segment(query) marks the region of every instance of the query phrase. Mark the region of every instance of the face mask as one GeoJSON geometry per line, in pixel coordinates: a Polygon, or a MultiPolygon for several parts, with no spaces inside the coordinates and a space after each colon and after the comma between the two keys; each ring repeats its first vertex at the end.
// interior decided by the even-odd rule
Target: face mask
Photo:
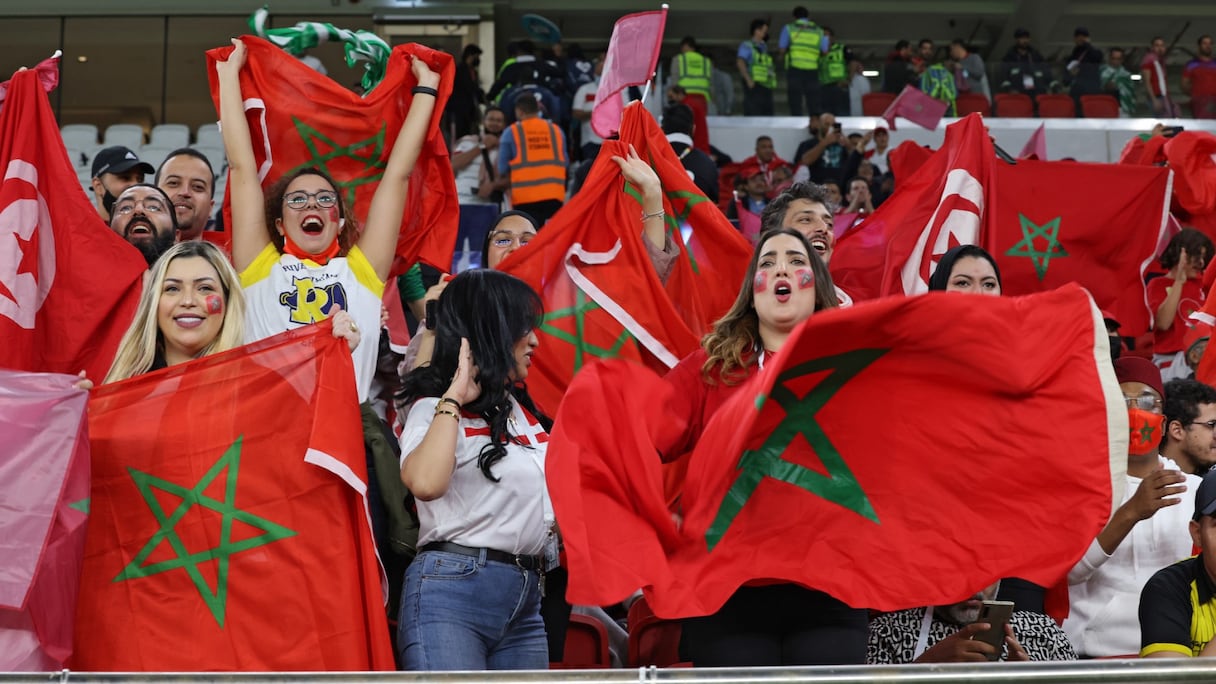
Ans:
{"type": "Polygon", "coordinates": [[[1128,410],[1129,424],[1129,455],[1140,456],[1155,453],[1161,441],[1165,416],[1148,411],[1133,408],[1128,410]]]}
{"type": "Polygon", "coordinates": [[[107,214],[112,214],[112,209],[117,199],[117,197],[110,193],[109,189],[103,185],[104,193],[102,197],[102,204],[107,214]]]}
{"type": "Polygon", "coordinates": [[[480,58],[479,57],[475,58],[474,57],[472,64],[474,68],[478,68],[480,65],[480,58]]]}
{"type": "Polygon", "coordinates": [[[769,39],[769,35],[767,32],[761,37],[760,41],[763,42],[767,42],[769,39]]]}

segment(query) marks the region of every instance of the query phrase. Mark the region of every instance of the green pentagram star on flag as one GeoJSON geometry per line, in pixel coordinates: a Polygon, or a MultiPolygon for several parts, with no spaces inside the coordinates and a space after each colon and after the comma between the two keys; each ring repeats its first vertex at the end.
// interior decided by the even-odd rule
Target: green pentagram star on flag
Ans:
{"type": "MultiPolygon", "coordinates": [[[[832,443],[815,416],[842,387],[885,353],[884,349],[861,349],[800,364],[781,373],[772,387],[771,397],[782,409],[786,416],[758,449],[745,451],[739,460],[737,477],[726,494],[706,535],[707,546],[712,552],[765,476],[782,481],[833,502],[874,522],[879,520],[869,499],[839,451],[832,443]],[[800,434],[808,443],[828,474],[823,474],[783,458],[785,452],[800,434]],[[803,397],[797,397],[788,385],[804,376],[830,370],[828,375],[803,397]]],[[[756,399],[756,410],[763,410],[767,400],[760,394],[756,399]]]]}
{"type": "Polygon", "coordinates": [[[293,117],[294,124],[310,155],[309,159],[283,175],[288,176],[301,169],[314,166],[324,169],[344,193],[347,206],[353,206],[357,187],[365,184],[378,182],[382,177],[387,161],[381,159],[385,144],[386,128],[383,124],[376,134],[364,140],[356,141],[344,146],[301,120],[293,117]],[[364,165],[358,176],[348,177],[330,166],[333,161],[348,158],[364,165]]]}
{"type": "Polygon", "coordinates": [[[1041,225],[1036,224],[1025,216],[1019,213],[1019,221],[1023,239],[1005,252],[1006,256],[1031,258],[1040,282],[1046,277],[1051,258],[1060,258],[1069,256],[1068,252],[1064,250],[1059,241],[1058,236],[1061,220],[1059,216],[1041,225]],[[1035,239],[1040,237],[1047,241],[1046,249],[1042,250],[1035,249],[1035,239]]]}
{"type": "Polygon", "coordinates": [[[239,436],[235,441],[193,487],[189,489],[133,468],[128,471],[160,526],[135,557],[114,580],[115,582],[147,577],[176,569],[184,569],[218,624],[222,627],[225,619],[230,559],[232,555],[296,535],[294,531],[236,507],[235,502],[242,440],[239,436]],[[189,511],[197,505],[222,514],[218,546],[190,553],[176,528],[189,511]],[[211,560],[217,560],[216,589],[212,590],[200,571],[199,566],[211,560]],[[173,558],[145,565],[145,561],[163,542],[167,542],[174,553],[173,558]],[[225,469],[224,500],[218,501],[204,493],[225,469]],[[256,536],[233,541],[233,522],[239,522],[263,532],[256,536]],[[181,501],[172,511],[166,512],[153,489],[180,497],[181,501]]]}

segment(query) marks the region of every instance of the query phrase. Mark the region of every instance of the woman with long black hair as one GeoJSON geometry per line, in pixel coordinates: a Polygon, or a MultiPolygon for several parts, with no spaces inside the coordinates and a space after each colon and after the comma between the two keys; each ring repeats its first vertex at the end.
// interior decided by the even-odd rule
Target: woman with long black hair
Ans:
{"type": "Polygon", "coordinates": [[[412,670],[546,669],[549,661],[545,629],[539,612],[546,568],[557,563],[553,513],[545,483],[544,463],[551,421],[536,408],[524,385],[538,341],[534,329],[544,311],[540,299],[523,280],[493,270],[477,269],[460,274],[448,283],[437,303],[434,322],[435,346],[430,362],[407,373],[400,399],[410,408],[401,434],[401,478],[418,501],[420,552],[405,574],[397,641],[403,667],[412,670]]]}

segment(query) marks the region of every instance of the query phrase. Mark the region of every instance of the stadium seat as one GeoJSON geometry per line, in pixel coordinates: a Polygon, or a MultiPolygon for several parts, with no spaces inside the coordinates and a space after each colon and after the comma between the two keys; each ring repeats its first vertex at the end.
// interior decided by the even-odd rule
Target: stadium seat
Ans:
{"type": "Polygon", "coordinates": [[[681,636],[681,622],[677,620],[665,620],[655,616],[644,597],[636,600],[629,609],[628,618],[628,667],[691,667],[690,663],[680,661],[679,646],[681,636]]]}
{"type": "Polygon", "coordinates": [[[598,619],[573,612],[570,617],[562,662],[558,663],[551,663],[551,669],[601,669],[611,667],[607,629],[598,619]]]}
{"type": "Polygon", "coordinates": [[[218,147],[222,148],[223,144],[220,130],[218,124],[214,123],[199,125],[196,134],[196,146],[203,147],[218,147]]]}
{"type": "Polygon", "coordinates": [[[151,143],[140,148],[136,151],[141,161],[146,162],[154,167],[159,169],[160,166],[172,151],[182,146],[175,145],[163,145],[151,143]]]}
{"type": "Polygon", "coordinates": [[[978,113],[983,116],[990,116],[991,112],[991,106],[988,100],[983,94],[975,93],[965,93],[958,96],[956,100],[956,104],[957,116],[962,117],[972,113],[978,113]]]}
{"type": "Polygon", "coordinates": [[[150,133],[149,144],[158,147],[164,147],[170,150],[185,147],[189,144],[190,132],[188,126],[181,124],[161,124],[153,127],[150,133]]]}
{"type": "Polygon", "coordinates": [[[995,110],[995,115],[999,117],[1012,118],[1034,118],[1034,104],[1028,95],[1017,93],[1001,93],[994,96],[995,110]]]}
{"type": "Polygon", "coordinates": [[[873,92],[862,95],[862,112],[864,116],[881,116],[895,99],[896,95],[891,93],[881,92],[873,92]]]}
{"type": "Polygon", "coordinates": [[[1119,104],[1115,97],[1108,95],[1082,95],[1081,98],[1082,115],[1087,118],[1119,118],[1120,114],[1119,104]]]}
{"type": "Polygon", "coordinates": [[[1046,94],[1036,96],[1036,101],[1040,118],[1076,118],[1076,108],[1074,100],[1070,95],[1062,94],[1046,94]]]}
{"type": "Polygon", "coordinates": [[[82,149],[91,149],[97,146],[98,131],[97,127],[91,124],[69,124],[61,128],[61,135],[66,146],[82,149]]]}
{"type": "Polygon", "coordinates": [[[196,144],[191,147],[206,156],[216,174],[220,174],[226,167],[226,158],[222,144],[217,147],[205,146],[200,144],[196,144]]]}
{"type": "Polygon", "coordinates": [[[104,135],[104,145],[109,146],[122,145],[130,148],[134,150],[138,149],[142,146],[144,134],[142,127],[134,124],[115,124],[106,128],[104,135]]]}

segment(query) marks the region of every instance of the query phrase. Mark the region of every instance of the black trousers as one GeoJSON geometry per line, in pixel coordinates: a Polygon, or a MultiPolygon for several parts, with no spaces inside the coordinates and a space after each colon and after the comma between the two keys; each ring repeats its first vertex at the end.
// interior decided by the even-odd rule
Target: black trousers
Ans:
{"type": "Polygon", "coordinates": [[[513,209],[525,212],[532,216],[537,221],[538,225],[543,226],[563,205],[562,201],[552,200],[546,200],[538,202],[513,205],[513,209]]]}
{"type": "Polygon", "coordinates": [[[743,111],[744,116],[774,116],[774,101],[772,89],[760,85],[756,85],[751,88],[744,88],[743,111]]]}
{"type": "Polygon", "coordinates": [[[757,667],[761,666],[865,664],[868,635],[868,615],[865,609],[854,609],[824,593],[789,584],[774,585],[741,587],[714,615],[684,620],[681,641],[681,654],[697,667],[757,667]]]}
{"type": "Polygon", "coordinates": [[[804,70],[791,68],[787,70],[788,88],[788,96],[791,116],[800,116],[804,114],[803,107],[804,101],[806,108],[805,114],[810,115],[819,114],[823,112],[821,100],[821,89],[818,70],[804,70]]]}

